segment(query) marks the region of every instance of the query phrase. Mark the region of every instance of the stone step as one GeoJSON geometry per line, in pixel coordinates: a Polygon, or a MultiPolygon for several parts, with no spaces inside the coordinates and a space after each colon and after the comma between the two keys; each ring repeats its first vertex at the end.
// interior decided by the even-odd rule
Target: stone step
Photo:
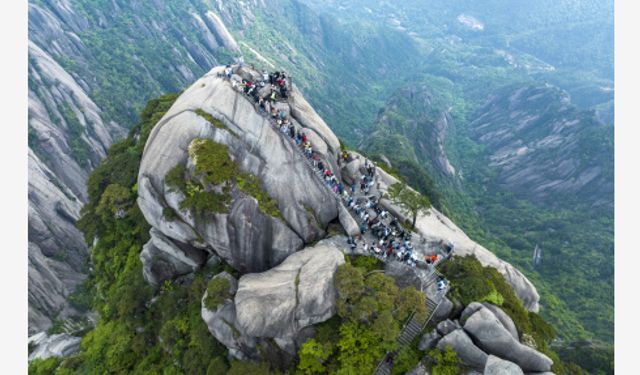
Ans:
{"type": "Polygon", "coordinates": [[[377,375],[390,375],[391,373],[391,369],[388,363],[384,362],[383,364],[379,366],[375,373],[377,375]]]}

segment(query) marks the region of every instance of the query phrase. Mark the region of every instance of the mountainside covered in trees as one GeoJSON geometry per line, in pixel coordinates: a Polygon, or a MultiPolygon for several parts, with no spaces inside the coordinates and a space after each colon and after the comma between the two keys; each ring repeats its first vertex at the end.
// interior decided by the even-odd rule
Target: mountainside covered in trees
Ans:
{"type": "Polygon", "coordinates": [[[563,339],[588,338],[611,341],[613,333],[613,259],[612,164],[613,85],[612,78],[612,4],[568,1],[526,5],[512,12],[498,0],[481,6],[464,0],[445,5],[434,2],[304,2],[284,0],[261,2],[178,1],[154,6],[141,2],[64,0],[38,0],[29,4],[29,203],[29,332],[73,330],[61,323],[87,308],[81,291],[67,303],[70,294],[87,274],[87,248],[74,223],[88,197],[84,188],[88,173],[100,163],[110,143],[127,133],[147,99],[165,92],[178,91],[218,63],[226,63],[242,53],[246,60],[268,69],[284,68],[337,135],[349,146],[359,146],[371,156],[390,161],[394,172],[431,198],[433,204],[454,219],[472,238],[519,266],[541,291],[542,315],[551,320],[563,339]],[[533,267],[530,257],[536,244],[543,248],[543,264],[533,267]],[[558,192],[572,199],[556,199],[558,192]]]}
{"type": "MultiPolygon", "coordinates": [[[[419,254],[440,249],[444,240],[456,245],[441,269],[450,281],[451,294],[437,289],[430,266],[412,267],[401,261],[376,257],[360,245],[350,248],[347,236],[358,225],[321,179],[317,179],[302,153],[251,102],[217,74],[222,66],[192,84],[181,96],[169,95],[150,101],[127,138],[111,147],[107,157],[88,179],[89,198],[79,225],[88,240],[96,238],[91,250],[94,270],[85,284],[85,296],[99,317],[96,327],[83,336],[79,352],[64,359],[33,360],[30,369],[33,373],[135,372],[216,373],[277,373],[297,370],[306,373],[372,373],[388,351],[396,353],[390,374],[429,368],[437,374],[504,367],[535,372],[553,371],[558,374],[582,373],[578,365],[562,361],[550,346],[556,332],[536,312],[539,297],[530,282],[518,271],[470,239],[442,214],[432,208],[418,214],[413,236],[415,249],[419,254]],[[403,325],[415,318],[421,320],[429,318],[411,342],[402,344],[403,325]],[[429,299],[440,302],[429,306],[429,299]]],[[[310,136],[320,157],[343,182],[357,180],[366,168],[363,156],[351,151],[349,160],[339,160],[340,142],[294,87],[288,101],[276,104],[296,126],[310,136]]],[[[410,215],[386,197],[399,180],[376,167],[374,192],[385,209],[404,223],[411,223],[410,215]]],[[[245,79],[260,74],[249,69],[236,70],[245,79]]]]}
{"type": "MultiPolygon", "coordinates": [[[[61,320],[77,314],[64,301],[82,278],[87,253],[72,222],[77,219],[80,206],[86,199],[84,186],[88,173],[104,155],[109,144],[124,134],[124,128],[135,122],[136,114],[147,99],[165,92],[176,91],[219,62],[225,63],[240,55],[266,67],[282,66],[294,75],[300,88],[311,95],[337,129],[343,129],[347,137],[354,138],[361,120],[372,120],[374,111],[384,96],[383,89],[366,85],[375,77],[396,68],[396,58],[403,57],[407,64],[416,51],[412,40],[387,27],[357,27],[338,23],[331,17],[322,17],[296,1],[280,1],[276,4],[196,1],[179,1],[157,6],[136,2],[92,2],[76,0],[50,1],[42,0],[29,3],[30,73],[30,100],[29,145],[34,154],[30,159],[30,234],[31,274],[30,333],[49,328],[58,315],[61,320]],[[43,282],[59,285],[54,298],[37,291],[36,285],[43,282]],[[344,67],[357,68],[360,74],[354,75],[344,67]],[[48,181],[46,188],[37,184],[36,179],[48,181]],[[51,223],[49,227],[35,224],[40,222],[51,223]],[[369,61],[380,61],[374,67],[369,61]]],[[[386,81],[393,83],[393,77],[388,75],[386,81]]]]}

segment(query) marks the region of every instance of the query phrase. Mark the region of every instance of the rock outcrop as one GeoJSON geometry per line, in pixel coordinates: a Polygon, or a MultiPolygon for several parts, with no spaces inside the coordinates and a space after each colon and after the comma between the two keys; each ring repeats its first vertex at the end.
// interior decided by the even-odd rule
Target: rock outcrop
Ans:
{"type": "Polygon", "coordinates": [[[344,256],[340,250],[321,241],[313,247],[307,248],[290,256],[280,265],[268,271],[257,274],[247,274],[240,278],[235,301],[238,325],[240,329],[250,335],[260,337],[283,337],[290,336],[303,327],[324,321],[335,315],[335,299],[334,274],[338,266],[344,263],[344,256]]]}
{"type": "Polygon", "coordinates": [[[41,332],[27,339],[29,344],[36,348],[29,355],[29,361],[36,359],[46,359],[52,357],[65,357],[74,354],[79,350],[81,338],[64,333],[48,336],[45,332],[41,332]]]}
{"type": "MultiPolygon", "coordinates": [[[[196,82],[180,96],[172,107],[153,129],[146,144],[139,172],[138,204],[148,222],[167,237],[218,255],[241,272],[260,272],[274,267],[289,255],[302,248],[305,244],[324,237],[327,224],[339,216],[339,206],[329,191],[319,183],[292,142],[284,138],[254,107],[254,103],[232,88],[230,82],[217,77],[224,67],[218,67],[196,82]],[[282,218],[275,218],[260,211],[256,200],[251,197],[234,197],[229,213],[196,216],[178,206],[183,197],[169,189],[165,182],[165,175],[178,164],[186,165],[193,162],[188,153],[188,147],[195,138],[208,139],[228,147],[230,156],[243,172],[250,173],[259,179],[268,195],[277,201],[282,218]],[[224,125],[217,127],[197,114],[195,110],[202,110],[224,125]],[[177,212],[178,218],[170,221],[161,215],[167,208],[177,212]]],[[[327,126],[294,88],[290,100],[291,105],[280,103],[291,115],[292,123],[310,135],[315,134],[314,148],[324,160],[336,162],[340,143],[327,126]]],[[[259,73],[241,68],[237,73],[248,78],[259,73]]]]}
{"type": "Polygon", "coordinates": [[[29,42],[28,46],[29,106],[28,132],[29,154],[29,297],[28,328],[30,335],[51,328],[53,317],[64,319],[78,314],[67,302],[68,297],[86,276],[87,247],[81,233],[73,226],[87,197],[86,183],[89,173],[101,161],[112,142],[126,134],[126,129],[119,124],[132,125],[139,109],[149,97],[180,87],[192,81],[217,63],[216,56],[221,47],[237,51],[237,44],[223,23],[211,14],[192,15],[188,12],[176,12],[175,7],[156,7],[156,12],[150,13],[143,3],[93,3],[88,13],[83,2],[57,0],[28,2],[29,42]],[[102,53],[102,47],[96,41],[104,41],[107,32],[110,47],[117,48],[119,42],[135,49],[145,44],[139,40],[155,40],[166,53],[161,59],[142,48],[121,54],[117,61],[122,65],[120,79],[113,80],[111,55],[102,53]],[[194,25],[201,35],[211,36],[193,41],[194,25]],[[121,22],[123,13],[132,18],[127,22],[121,22]],[[123,91],[132,96],[122,98],[123,91]]]}
{"type": "Polygon", "coordinates": [[[438,323],[436,329],[438,333],[442,336],[445,336],[457,329],[458,329],[462,328],[458,322],[456,320],[455,322],[448,319],[438,323]]]}
{"type": "Polygon", "coordinates": [[[150,232],[151,238],[144,246],[140,256],[143,266],[143,274],[146,281],[155,286],[159,286],[164,280],[170,279],[196,271],[207,259],[207,254],[203,251],[184,244],[180,245],[165,236],[153,227],[150,232]]]}
{"type": "MultiPolygon", "coordinates": [[[[474,255],[482,265],[496,268],[513,288],[516,293],[522,300],[526,308],[531,311],[538,311],[540,297],[535,287],[520,271],[510,264],[500,259],[490,251],[472,240],[448,218],[432,207],[426,214],[418,214],[415,230],[427,241],[437,243],[441,241],[454,243],[453,256],[459,256],[474,255]]],[[[352,152],[354,160],[342,167],[341,171],[345,181],[354,181],[359,178],[364,168],[365,158],[357,153],[352,152]]],[[[390,186],[399,181],[379,167],[375,169],[378,177],[377,189],[381,194],[385,194],[390,186]]],[[[381,205],[387,209],[394,215],[403,220],[408,219],[407,215],[397,206],[386,199],[381,199],[381,205]]]]}
{"type": "Polygon", "coordinates": [[[549,85],[533,85],[521,87],[509,87],[493,95],[473,116],[474,120],[469,124],[470,136],[484,147],[486,160],[497,174],[496,182],[505,187],[517,195],[536,202],[554,205],[565,205],[579,197],[581,202],[588,202],[592,205],[613,205],[613,127],[603,124],[597,117],[596,113],[583,110],[572,104],[568,93],[549,85]],[[589,136],[602,141],[585,141],[589,136]]]}
{"type": "MultiPolygon", "coordinates": [[[[221,343],[227,347],[231,356],[238,359],[244,359],[248,356],[244,353],[256,354],[256,339],[241,332],[236,328],[236,313],[234,301],[231,299],[227,299],[214,310],[210,310],[204,304],[209,292],[205,292],[202,299],[201,316],[208,328],[211,334],[221,343]]],[[[238,282],[233,276],[225,272],[214,276],[214,278],[223,278],[229,280],[229,292],[231,296],[235,295],[238,287],[238,282]]]]}
{"type": "Polygon", "coordinates": [[[509,316],[497,306],[486,303],[472,302],[460,313],[459,320],[453,318],[441,321],[433,331],[423,336],[418,346],[419,350],[426,351],[434,347],[443,350],[449,346],[456,352],[462,363],[476,371],[484,371],[484,374],[500,374],[549,373],[553,362],[547,356],[524,344],[519,341],[517,329],[509,316]]]}
{"type": "Polygon", "coordinates": [[[76,313],[65,300],[86,276],[85,262],[88,252],[83,236],[75,226],[83,203],[86,199],[85,182],[91,169],[106,155],[106,149],[115,137],[123,134],[123,129],[117,124],[103,121],[101,111],[89,97],[82,86],[44,50],[34,42],[29,42],[29,180],[28,184],[29,218],[29,332],[33,333],[49,328],[54,314],[63,319],[76,313]]]}
{"type": "Polygon", "coordinates": [[[449,346],[455,351],[462,362],[464,364],[475,369],[484,369],[488,356],[485,352],[476,346],[468,335],[461,329],[456,329],[442,338],[437,345],[438,349],[443,350],[449,346]]]}
{"type": "Polygon", "coordinates": [[[545,355],[531,348],[520,343],[515,339],[490,310],[482,308],[471,315],[466,321],[464,325],[464,329],[469,335],[477,346],[486,352],[515,363],[524,371],[533,372],[541,372],[550,371],[553,361],[545,355]]]}
{"type": "Polygon", "coordinates": [[[434,347],[437,343],[442,337],[437,331],[436,328],[429,333],[423,335],[418,345],[418,349],[423,351],[427,351],[434,347]]]}
{"type": "Polygon", "coordinates": [[[488,302],[484,302],[483,305],[485,308],[489,309],[500,322],[504,328],[508,331],[515,340],[519,340],[519,337],[517,329],[513,321],[503,310],[496,306],[488,302]]]}
{"type": "Polygon", "coordinates": [[[524,375],[523,370],[514,363],[504,360],[490,354],[487,361],[485,366],[483,375],[524,375]]]}
{"type": "Polygon", "coordinates": [[[280,349],[293,355],[301,344],[314,333],[309,326],[327,320],[336,313],[334,275],[338,266],[344,263],[344,256],[331,238],[289,256],[283,263],[263,273],[245,274],[237,281],[227,273],[218,274],[214,278],[223,277],[230,281],[229,293],[234,297],[222,303],[214,310],[208,310],[204,303],[207,293],[203,297],[202,310],[201,314],[211,333],[228,348],[232,356],[239,359],[254,358],[259,351],[259,345],[268,344],[271,338],[280,349]]]}

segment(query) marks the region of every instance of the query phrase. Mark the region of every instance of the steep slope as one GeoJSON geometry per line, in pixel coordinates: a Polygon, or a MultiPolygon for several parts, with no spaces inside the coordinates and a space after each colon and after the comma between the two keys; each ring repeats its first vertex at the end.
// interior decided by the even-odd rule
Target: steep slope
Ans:
{"type": "MultiPolygon", "coordinates": [[[[470,239],[445,216],[433,208],[418,216],[416,231],[403,244],[416,253],[418,265],[396,256],[386,257],[364,246],[375,238],[373,225],[360,234],[356,246],[351,246],[346,233],[358,232],[358,209],[345,207],[346,197],[332,192],[293,140],[274,125],[274,121],[219,73],[225,68],[217,67],[186,89],[180,96],[170,95],[151,101],[140,116],[144,120],[132,130],[126,140],[116,144],[89,180],[89,202],[85,207],[80,225],[87,236],[94,239],[90,288],[100,321],[82,340],[79,353],[66,360],[52,359],[49,365],[62,371],[119,371],[124,372],[172,370],[189,373],[239,371],[246,373],[266,372],[266,367],[290,372],[317,339],[333,354],[332,364],[348,371],[371,372],[400,335],[403,323],[428,312],[436,323],[460,317],[470,292],[475,301],[489,298],[505,310],[490,306],[463,328],[479,340],[482,350],[533,371],[546,371],[559,361],[546,355],[551,334],[534,338],[544,351],[533,350],[519,334],[537,334],[550,328],[536,320],[539,299],[536,289],[522,273],[470,239]],[[455,276],[456,296],[450,302],[436,286],[437,271],[420,259],[432,254],[465,262],[472,258],[490,278],[455,276]],[[455,245],[449,255],[441,245],[450,240],[455,245]],[[487,315],[493,319],[484,325],[477,323],[487,315]],[[356,338],[369,345],[348,344],[356,338]],[[430,305],[437,296],[442,304],[430,305]],[[504,352],[510,345],[518,352],[504,352]],[[496,339],[506,345],[490,345],[496,339]],[[495,296],[484,294],[487,287],[495,296]]],[[[355,152],[339,159],[338,139],[294,86],[288,99],[275,104],[296,129],[308,135],[319,158],[342,183],[354,182],[366,172],[365,157],[355,152]]],[[[398,179],[375,167],[371,195],[388,214],[379,217],[381,223],[398,229],[408,218],[406,212],[385,196],[398,179]]],[[[232,80],[247,79],[258,80],[261,74],[253,69],[236,67],[232,80]]],[[[418,359],[398,360],[398,369],[415,365],[418,359]]],[[[486,354],[474,367],[481,369],[488,360],[486,354]]],[[[460,353],[474,346],[469,339],[460,353]]]]}
{"type": "MultiPolygon", "coordinates": [[[[419,79],[394,94],[380,113],[371,138],[361,145],[370,153],[380,155],[399,166],[408,159],[415,168],[395,170],[410,181],[421,171],[430,177],[444,196],[442,210],[450,215],[474,239],[493,249],[502,257],[518,264],[529,275],[539,275],[536,279],[544,301],[551,302],[541,314],[552,319],[565,337],[583,337],[592,335],[584,327],[606,341],[611,337],[613,253],[613,150],[612,127],[601,123],[594,113],[577,108],[565,91],[549,85],[526,83],[511,84],[493,91],[476,110],[469,111],[468,102],[459,103],[458,93],[428,76],[423,81],[419,79]],[[542,263],[532,264],[530,255],[538,244],[544,251],[542,263]],[[446,161],[457,171],[455,178],[447,174],[446,161]],[[588,247],[590,256],[582,256],[588,247]],[[589,309],[576,308],[587,305],[589,309]]],[[[431,184],[417,185],[422,192],[432,191],[431,184]]]]}
{"type": "MultiPolygon", "coordinates": [[[[338,217],[338,207],[328,190],[317,184],[314,176],[290,142],[286,140],[255,110],[252,102],[235,90],[230,82],[219,77],[223,67],[218,67],[193,84],[176,102],[167,114],[152,131],[141,163],[138,183],[139,205],[148,222],[169,238],[218,255],[241,272],[263,271],[281,262],[285,257],[303,246],[324,236],[326,225],[338,217]],[[229,192],[233,200],[230,206],[204,210],[201,215],[192,215],[182,203],[192,194],[185,188],[174,189],[168,181],[173,171],[187,169],[189,175],[198,175],[193,169],[206,168],[197,164],[203,156],[198,156],[198,146],[228,150],[233,164],[239,166],[238,172],[257,177],[264,194],[277,202],[277,207],[270,211],[250,197],[243,198],[242,187],[235,187],[229,192]],[[177,217],[168,220],[162,215],[167,209],[175,211],[177,217]]],[[[290,104],[278,104],[278,108],[289,116],[293,124],[301,128],[313,142],[321,158],[336,163],[339,146],[338,140],[296,89],[291,92],[290,104]]],[[[237,73],[253,81],[258,72],[240,69],[237,73]]],[[[215,185],[227,182],[221,179],[215,185]]],[[[240,177],[247,181],[253,177],[240,177]]],[[[204,190],[209,189],[204,181],[204,190]]]]}
{"type": "Polygon", "coordinates": [[[29,4],[29,171],[29,251],[30,257],[29,332],[34,333],[51,327],[51,320],[56,317],[63,320],[76,313],[65,301],[86,274],[87,250],[80,232],[74,227],[81,206],[87,199],[85,184],[90,171],[105,157],[107,149],[112,142],[125,134],[122,124],[130,123],[143,100],[161,92],[175,90],[202,73],[217,61],[213,54],[222,49],[237,50],[234,40],[215,16],[189,14],[186,8],[182,14],[183,22],[174,28],[178,33],[166,35],[166,25],[150,21],[154,14],[136,4],[111,4],[102,8],[66,1],[35,1],[29,4]],[[187,31],[201,35],[202,41],[197,43],[186,42],[187,31]],[[144,40],[155,41],[153,46],[143,44],[136,47],[140,53],[132,53],[130,46],[144,40]],[[125,12],[138,14],[132,24],[125,20],[125,12]],[[160,52],[163,45],[169,53],[160,52]]]}
{"type": "Polygon", "coordinates": [[[572,106],[568,95],[557,88],[541,86],[524,86],[504,89],[489,98],[486,104],[477,110],[468,126],[471,137],[485,148],[485,156],[489,161],[488,166],[497,172],[497,182],[520,197],[539,203],[566,206],[573,204],[613,207],[613,128],[600,123],[594,113],[582,111],[572,106]]]}
{"type": "Polygon", "coordinates": [[[29,252],[30,259],[29,276],[29,331],[33,333],[51,326],[51,319],[62,312],[61,319],[70,316],[66,299],[83,278],[86,271],[85,261],[88,255],[82,236],[74,225],[86,196],[84,184],[90,171],[106,154],[106,149],[115,137],[123,133],[117,124],[103,122],[101,111],[87,95],[84,89],[45,52],[34,44],[30,42],[29,91],[29,252]],[[50,289],[47,285],[56,286],[50,289]]]}
{"type": "MultiPolygon", "coordinates": [[[[389,73],[397,66],[393,58],[400,57],[407,62],[417,51],[409,38],[388,28],[339,24],[331,17],[320,17],[309,8],[294,0],[284,0],[268,4],[261,1],[206,2],[183,0],[150,6],[139,2],[102,2],[58,0],[34,0],[29,2],[29,39],[30,115],[29,132],[30,146],[38,160],[53,172],[46,178],[68,194],[56,193],[53,199],[70,205],[73,200],[66,197],[72,194],[81,202],[86,200],[85,184],[88,173],[103,156],[110,143],[124,134],[123,128],[135,123],[137,114],[146,100],[165,92],[177,91],[219,63],[226,63],[241,54],[265,67],[280,65],[296,75],[299,87],[310,95],[310,100],[335,123],[345,137],[357,137],[361,120],[373,114],[378,102],[369,95],[376,92],[376,99],[384,95],[384,86],[395,82],[389,73]],[[372,91],[364,84],[378,76],[384,76],[385,83],[372,91]],[[60,95],[59,82],[73,86],[73,94],[60,95]],[[341,67],[351,66],[361,71],[357,76],[341,67]],[[327,85],[313,84],[325,80],[327,85]]],[[[33,233],[34,245],[42,247],[41,238],[53,238],[57,243],[70,243],[68,259],[74,257],[73,264],[83,264],[86,252],[78,232],[70,242],[49,229],[33,233]]],[[[38,312],[43,316],[30,322],[30,333],[47,329],[60,306],[38,312]]],[[[65,220],[58,215],[48,215],[37,208],[36,200],[30,200],[33,217],[42,216],[52,226],[65,227],[65,220]]],[[[46,250],[46,254],[58,253],[61,260],[67,252],[62,245],[46,250]]],[[[77,283],[68,283],[59,297],[70,295],[77,283]]],[[[77,213],[70,216],[69,223],[78,218],[77,213]]],[[[35,188],[30,188],[31,196],[36,196],[35,188]]],[[[83,272],[76,266],[73,272],[83,272]]]]}

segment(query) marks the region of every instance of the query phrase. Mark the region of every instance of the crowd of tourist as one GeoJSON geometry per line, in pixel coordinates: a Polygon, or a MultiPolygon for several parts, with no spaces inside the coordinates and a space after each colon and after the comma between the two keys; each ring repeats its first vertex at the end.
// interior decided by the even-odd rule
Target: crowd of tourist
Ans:
{"type": "MultiPolygon", "coordinates": [[[[363,173],[358,180],[346,187],[331,170],[329,163],[324,162],[315,150],[307,134],[302,130],[295,127],[285,110],[278,108],[275,103],[279,100],[287,100],[290,89],[287,75],[283,72],[270,73],[263,71],[259,81],[243,80],[239,81],[232,79],[234,71],[229,64],[224,71],[224,77],[230,80],[234,88],[240,90],[257,104],[257,109],[263,116],[267,117],[276,129],[291,139],[313,166],[331,191],[342,200],[352,216],[359,225],[359,235],[348,238],[348,244],[354,251],[360,246],[364,253],[374,256],[384,261],[393,259],[415,267],[419,264],[425,265],[436,264],[439,259],[438,253],[419,258],[413,245],[411,231],[404,229],[397,219],[380,206],[375,194],[369,195],[375,184],[376,166],[366,158],[363,173]],[[366,238],[365,233],[370,233],[369,242],[366,238]]],[[[353,157],[345,150],[340,155],[338,161],[349,163],[353,157]]],[[[454,245],[441,243],[441,247],[448,254],[454,245]]]]}

